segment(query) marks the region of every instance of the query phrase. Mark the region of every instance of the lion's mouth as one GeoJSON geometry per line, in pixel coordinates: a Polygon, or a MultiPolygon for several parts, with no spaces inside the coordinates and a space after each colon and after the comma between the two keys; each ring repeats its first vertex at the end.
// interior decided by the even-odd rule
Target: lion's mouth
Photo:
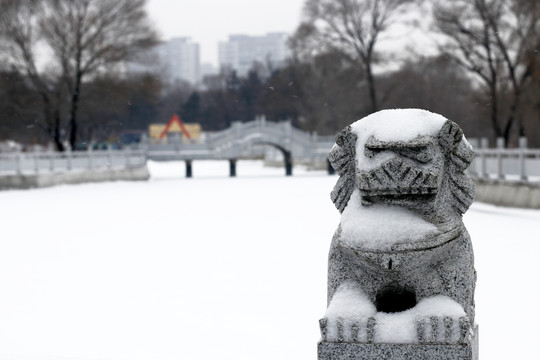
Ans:
{"type": "Polygon", "coordinates": [[[423,201],[427,204],[432,202],[437,193],[438,187],[438,172],[431,168],[418,167],[403,161],[402,159],[395,157],[377,168],[369,171],[359,171],[357,174],[357,182],[363,205],[369,205],[378,203],[419,207],[423,201]]]}
{"type": "Polygon", "coordinates": [[[437,188],[412,188],[407,190],[404,192],[397,192],[396,189],[388,189],[373,191],[366,191],[360,188],[361,200],[363,205],[368,206],[376,203],[380,203],[392,205],[410,205],[423,203],[427,204],[432,203],[435,199],[437,192],[437,188]]]}

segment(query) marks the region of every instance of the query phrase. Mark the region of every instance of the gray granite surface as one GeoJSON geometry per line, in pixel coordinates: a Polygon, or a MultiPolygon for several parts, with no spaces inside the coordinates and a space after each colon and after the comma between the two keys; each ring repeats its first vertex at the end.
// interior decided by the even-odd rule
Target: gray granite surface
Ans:
{"type": "MultiPolygon", "coordinates": [[[[319,348],[319,359],[474,359],[472,348],[477,340],[474,329],[474,294],[476,275],[471,241],[462,221],[462,214],[467,211],[474,198],[474,184],[465,172],[473,158],[473,150],[466,141],[459,126],[446,119],[436,135],[422,134],[410,140],[384,141],[368,133],[361,144],[357,128],[347,127],[336,137],[336,144],[329,155],[329,160],[340,177],[331,194],[332,200],[341,213],[346,209],[355,190],[361,196],[360,206],[369,209],[373,205],[405,208],[437,228],[436,234],[427,234],[424,238],[396,243],[386,249],[364,248],[360,245],[354,246],[344,238],[341,224],[335,232],[330,249],[328,272],[328,307],[341,285],[347,283],[355,283],[380,313],[397,313],[411,309],[421,300],[442,295],[461,305],[466,315],[456,318],[442,315],[416,319],[416,338],[414,344],[389,344],[373,342],[378,337],[375,316],[363,322],[352,322],[345,316],[329,320],[336,329],[330,342],[326,337],[330,325],[326,317],[320,321],[322,338],[319,348]],[[375,167],[364,168],[357,159],[356,151],[362,151],[365,158],[370,159],[384,154],[386,161],[375,167]],[[364,337],[355,336],[362,333],[364,337]]],[[[391,111],[387,116],[399,116],[401,112],[391,111]]],[[[407,128],[407,120],[398,124],[407,128]]]]}
{"type": "Polygon", "coordinates": [[[342,343],[321,341],[318,345],[318,359],[347,360],[448,360],[479,360],[477,329],[470,342],[458,344],[394,344],[362,343],[342,343]]]}

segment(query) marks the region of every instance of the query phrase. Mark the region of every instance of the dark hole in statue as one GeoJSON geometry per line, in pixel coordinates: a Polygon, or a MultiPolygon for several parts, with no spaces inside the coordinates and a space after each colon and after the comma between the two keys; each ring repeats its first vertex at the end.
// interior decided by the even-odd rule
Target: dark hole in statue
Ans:
{"type": "Polygon", "coordinates": [[[410,289],[405,289],[393,286],[382,288],[377,294],[376,297],[375,305],[378,312],[393,313],[404,311],[412,308],[417,304],[416,296],[415,292],[410,289]]]}

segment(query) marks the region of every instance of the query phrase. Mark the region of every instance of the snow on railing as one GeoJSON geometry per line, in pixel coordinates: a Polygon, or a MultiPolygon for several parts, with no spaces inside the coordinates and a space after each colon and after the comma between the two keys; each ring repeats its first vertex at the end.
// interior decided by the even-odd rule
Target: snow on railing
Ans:
{"type": "Polygon", "coordinates": [[[5,175],[21,175],[30,174],[64,172],[90,170],[125,169],[142,167],[146,165],[147,156],[146,151],[142,149],[104,150],[90,150],[73,152],[69,151],[61,152],[50,151],[44,152],[22,152],[0,153],[0,176],[5,175]]]}

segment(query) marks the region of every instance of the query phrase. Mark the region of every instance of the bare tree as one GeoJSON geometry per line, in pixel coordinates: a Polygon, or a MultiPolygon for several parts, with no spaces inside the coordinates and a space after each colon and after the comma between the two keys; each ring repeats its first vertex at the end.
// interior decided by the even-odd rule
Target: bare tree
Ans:
{"type": "Polygon", "coordinates": [[[0,140],[5,140],[9,139],[24,143],[29,143],[43,138],[44,133],[40,129],[36,129],[34,122],[35,117],[40,115],[42,111],[41,104],[41,100],[36,92],[31,89],[31,85],[25,77],[14,71],[0,71],[0,140]]]}
{"type": "Polygon", "coordinates": [[[519,116],[523,92],[538,64],[538,57],[534,55],[540,43],[540,2],[524,0],[455,0],[451,2],[439,0],[435,8],[436,27],[449,41],[443,45],[442,50],[469,72],[477,77],[485,89],[489,99],[491,124],[496,137],[503,137],[508,145],[514,123],[518,123],[520,134],[524,136],[524,128],[519,116]],[[503,109],[503,100],[509,104],[503,109]]]}
{"type": "Polygon", "coordinates": [[[32,83],[42,102],[43,119],[37,121],[37,125],[44,130],[55,143],[58,150],[63,150],[60,126],[60,106],[58,101],[61,96],[57,83],[49,74],[42,74],[38,71],[36,53],[40,39],[40,35],[37,23],[41,2],[37,1],[34,5],[28,1],[6,0],[1,0],[0,5],[0,49],[5,58],[3,61],[10,64],[13,68],[26,76],[32,83]]]}
{"type": "MultiPolygon", "coordinates": [[[[31,78],[35,86],[42,94],[44,104],[51,103],[51,89],[46,80],[52,73],[45,74],[38,69],[36,55],[40,45],[51,54],[50,62],[56,73],[54,80],[67,95],[69,139],[72,149],[76,145],[78,128],[77,113],[84,81],[104,71],[110,66],[128,59],[136,52],[156,45],[157,37],[149,22],[144,8],[146,0],[38,0],[34,1],[0,0],[0,34],[4,44],[9,51],[11,61],[31,78]]],[[[52,115],[45,113],[45,123],[54,123],[52,115]]],[[[60,110],[55,121],[60,122],[60,110]]],[[[60,98],[65,94],[57,91],[60,98]]],[[[54,139],[58,146],[60,140],[54,139]]]]}
{"type": "Polygon", "coordinates": [[[355,63],[359,64],[365,73],[371,107],[371,111],[377,111],[378,103],[373,67],[375,60],[375,48],[380,36],[389,26],[394,18],[411,0],[307,0],[304,10],[305,20],[298,30],[296,36],[301,39],[292,40],[293,44],[298,41],[309,42],[314,40],[328,49],[341,51],[345,54],[355,63]]]}

